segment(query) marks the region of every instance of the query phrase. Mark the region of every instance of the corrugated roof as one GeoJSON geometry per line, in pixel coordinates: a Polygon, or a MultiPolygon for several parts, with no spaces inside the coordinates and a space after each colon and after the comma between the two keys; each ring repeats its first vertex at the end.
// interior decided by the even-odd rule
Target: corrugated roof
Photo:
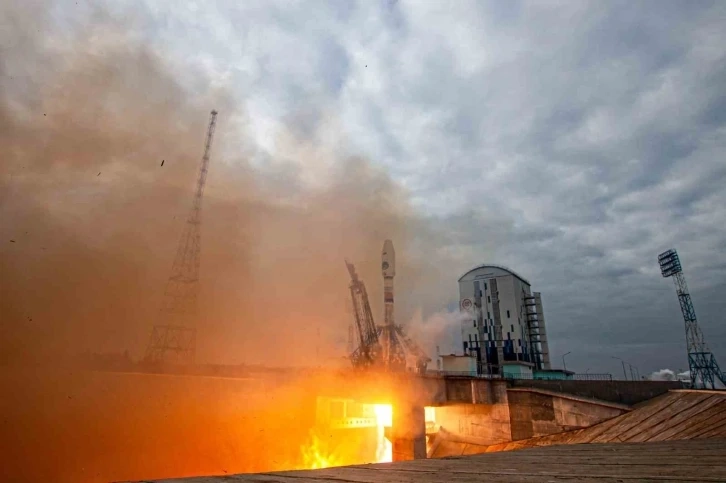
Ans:
{"type": "Polygon", "coordinates": [[[531,286],[530,282],[526,279],[514,271],[507,267],[501,265],[493,264],[483,264],[475,267],[471,269],[465,273],[460,277],[458,281],[461,282],[463,278],[472,272],[484,268],[494,268],[506,271],[507,272],[516,277],[526,284],[531,286]]]}

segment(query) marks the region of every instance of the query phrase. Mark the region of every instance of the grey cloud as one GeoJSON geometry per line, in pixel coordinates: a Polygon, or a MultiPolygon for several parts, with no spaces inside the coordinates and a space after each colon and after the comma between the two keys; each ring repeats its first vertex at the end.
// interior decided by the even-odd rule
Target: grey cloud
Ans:
{"type": "MultiPolygon", "coordinates": [[[[717,295],[726,289],[723,255],[726,244],[725,136],[726,6],[723,2],[399,2],[302,2],[224,3],[200,10],[136,2],[148,39],[178,67],[180,77],[200,69],[232,90],[241,104],[249,105],[252,130],[295,119],[301,137],[313,136],[332,111],[340,135],[335,148],[370,158],[406,188],[419,213],[406,223],[427,225],[427,237],[438,245],[436,253],[411,253],[441,273],[440,284],[421,305],[432,311],[449,303],[461,271],[484,261],[503,262],[529,278],[544,295],[554,359],[572,349],[567,365],[583,371],[619,371],[617,355],[638,364],[643,374],[667,367],[685,367],[682,321],[671,282],[660,278],[654,258],[660,250],[674,246],[681,252],[707,338],[726,365],[726,341],[718,323],[723,310],[717,295]]],[[[258,152],[254,164],[265,177],[276,177],[294,187],[306,165],[271,166],[275,153],[258,152]]],[[[280,150],[279,141],[245,136],[244,143],[280,150]]]]}

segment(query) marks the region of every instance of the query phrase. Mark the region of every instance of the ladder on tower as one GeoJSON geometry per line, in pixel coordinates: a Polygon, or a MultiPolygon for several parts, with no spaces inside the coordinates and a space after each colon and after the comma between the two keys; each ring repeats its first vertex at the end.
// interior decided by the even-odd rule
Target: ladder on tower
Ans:
{"type": "Polygon", "coordinates": [[[549,369],[549,355],[546,351],[547,343],[545,331],[541,323],[542,317],[541,303],[537,291],[534,296],[524,291],[522,293],[523,306],[532,360],[538,370],[545,370],[549,369]]]}

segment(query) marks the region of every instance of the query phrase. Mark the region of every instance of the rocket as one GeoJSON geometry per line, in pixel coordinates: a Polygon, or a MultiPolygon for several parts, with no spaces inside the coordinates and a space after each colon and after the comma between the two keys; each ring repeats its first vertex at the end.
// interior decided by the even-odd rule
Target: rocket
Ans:
{"type": "Polygon", "coordinates": [[[382,272],[384,280],[384,305],[385,309],[384,316],[384,324],[390,327],[394,326],[394,289],[395,263],[395,251],[391,240],[385,240],[382,251],[382,272]]]}

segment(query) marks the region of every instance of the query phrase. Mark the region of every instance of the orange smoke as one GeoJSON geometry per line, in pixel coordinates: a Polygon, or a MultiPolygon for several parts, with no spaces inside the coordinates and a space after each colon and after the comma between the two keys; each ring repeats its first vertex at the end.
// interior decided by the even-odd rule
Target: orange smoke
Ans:
{"type": "MultiPolygon", "coordinates": [[[[12,481],[96,482],[290,469],[306,458],[300,449],[315,426],[315,395],[325,384],[271,381],[272,376],[232,379],[97,373],[58,369],[66,358],[84,352],[125,353],[137,361],[145,351],[190,202],[210,108],[220,112],[203,206],[198,353],[199,362],[278,366],[329,366],[344,355],[350,316],[344,257],[353,259],[369,289],[374,312],[381,315],[380,244],[386,238],[394,238],[399,255],[397,320],[407,321],[415,309],[437,310],[455,295],[456,283],[442,281],[442,267],[455,274],[461,261],[442,260],[441,248],[449,238],[411,210],[407,192],[372,161],[338,155],[347,149],[321,149],[319,140],[330,137],[334,115],[322,112],[301,131],[293,125],[280,128],[274,152],[265,152],[246,128],[245,102],[198,72],[169,66],[165,52],[154,50],[137,28],[146,22],[138,11],[92,7],[87,16],[43,0],[0,2],[2,58],[3,84],[0,93],[0,141],[4,152],[0,174],[0,469],[12,481]],[[69,18],[56,24],[60,11],[69,18]]],[[[385,457],[376,427],[372,440],[365,430],[349,446],[324,432],[311,454],[328,464],[372,453],[371,462],[385,457]]],[[[376,384],[361,387],[361,392],[376,392],[376,384]]]]}
{"type": "Polygon", "coordinates": [[[364,410],[350,415],[354,420],[359,414],[376,420],[363,428],[339,429],[317,418],[319,396],[345,395],[364,402],[367,395],[377,401],[391,400],[390,383],[347,373],[337,375],[295,374],[284,371],[252,374],[246,379],[211,377],[53,370],[29,368],[25,370],[0,370],[0,386],[4,389],[0,402],[0,468],[8,481],[53,481],[57,483],[94,483],[316,468],[391,461],[390,443],[385,437],[385,428],[390,427],[392,410],[390,405],[360,403],[364,410]]]}

